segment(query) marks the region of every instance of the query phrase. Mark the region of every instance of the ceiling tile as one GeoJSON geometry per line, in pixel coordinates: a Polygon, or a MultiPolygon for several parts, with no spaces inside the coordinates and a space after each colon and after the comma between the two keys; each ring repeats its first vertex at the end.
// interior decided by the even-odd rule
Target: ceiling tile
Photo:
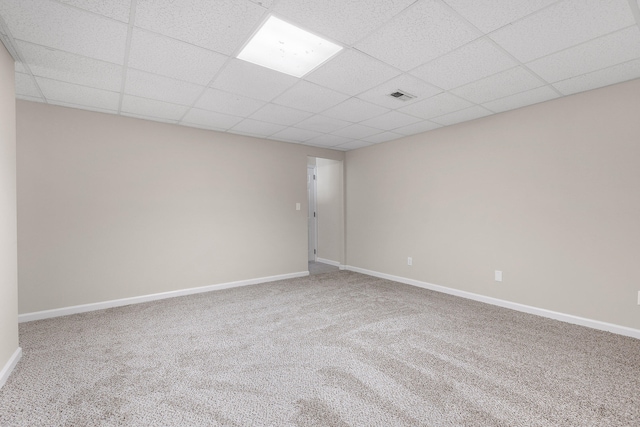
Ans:
{"type": "Polygon", "coordinates": [[[402,70],[406,71],[449,52],[458,47],[480,36],[478,32],[470,27],[456,15],[436,0],[419,1],[362,41],[355,45],[358,49],[402,70]]]}
{"type": "Polygon", "coordinates": [[[27,74],[19,73],[15,73],[15,91],[16,95],[41,98],[41,95],[34,81],[33,77],[27,74]]]}
{"type": "Polygon", "coordinates": [[[315,115],[294,125],[296,128],[305,129],[325,133],[329,133],[341,128],[346,127],[352,123],[338,119],[324,116],[320,115],[315,115]]]}
{"type": "Polygon", "coordinates": [[[637,25],[596,39],[534,61],[526,65],[548,82],[556,82],[638,58],[640,58],[640,29],[637,25]]]}
{"type": "Polygon", "coordinates": [[[121,111],[127,113],[135,114],[143,116],[169,120],[179,120],[185,113],[188,109],[188,107],[155,100],[147,99],[129,95],[124,95],[122,105],[121,111]]]}
{"type": "Polygon", "coordinates": [[[128,65],[133,68],[202,85],[208,85],[212,79],[221,68],[228,58],[227,56],[184,42],[139,29],[134,29],[132,39],[128,65]]]}
{"type": "Polygon", "coordinates": [[[176,124],[178,123],[178,120],[167,119],[163,118],[148,116],[145,115],[126,112],[122,112],[121,115],[127,117],[151,121],[159,122],[163,123],[176,124]]]}
{"type": "Polygon", "coordinates": [[[40,77],[36,77],[37,82],[47,100],[53,100],[72,104],[117,111],[120,97],[119,93],[110,91],[72,84],[40,77]]]}
{"type": "Polygon", "coordinates": [[[344,144],[352,141],[352,139],[338,136],[336,135],[324,134],[306,141],[306,143],[315,145],[320,146],[332,147],[338,145],[344,144]]]}
{"type": "Polygon", "coordinates": [[[122,76],[122,66],[77,55],[17,40],[16,44],[22,57],[28,64],[33,75],[111,91],[120,91],[122,76]]]}
{"type": "Polygon", "coordinates": [[[486,0],[480,1],[458,0],[445,0],[448,4],[470,22],[481,30],[486,33],[493,31],[558,1],[559,0],[486,0]]]}
{"type": "Polygon", "coordinates": [[[123,64],[124,60],[127,31],[127,25],[119,22],[55,2],[46,0],[1,0],[0,5],[0,13],[7,23],[14,39],[21,40],[113,63],[123,64]]]}
{"type": "Polygon", "coordinates": [[[362,141],[352,141],[338,146],[332,147],[335,149],[346,150],[344,151],[350,150],[368,147],[374,145],[374,144],[368,142],[362,141]]]}
{"type": "Polygon", "coordinates": [[[420,78],[444,89],[449,90],[513,67],[517,65],[516,61],[499,49],[491,42],[485,39],[480,39],[462,46],[454,51],[434,60],[415,69],[410,73],[420,78]]]}
{"type": "Polygon", "coordinates": [[[25,66],[22,62],[15,62],[15,72],[23,73],[25,74],[29,74],[29,72],[25,66]]]}
{"type": "Polygon", "coordinates": [[[421,121],[421,119],[396,111],[392,111],[385,114],[359,123],[361,124],[383,130],[390,130],[401,127],[421,121]]]}
{"type": "Polygon", "coordinates": [[[125,85],[125,93],[131,95],[157,100],[170,103],[190,106],[204,90],[203,86],[193,84],[149,73],[133,69],[129,69],[127,73],[125,85]]]}
{"type": "Polygon", "coordinates": [[[31,96],[23,95],[16,94],[16,99],[24,100],[29,101],[36,102],[40,102],[44,103],[44,99],[40,97],[31,96]]]}
{"type": "Polygon", "coordinates": [[[458,123],[467,121],[472,120],[483,117],[493,114],[492,112],[480,106],[472,106],[472,107],[462,110],[451,113],[431,119],[433,122],[444,125],[452,125],[458,123]]]}
{"type": "Polygon", "coordinates": [[[415,103],[399,109],[398,111],[426,119],[428,119],[455,111],[470,107],[471,103],[458,97],[448,93],[441,93],[425,100],[421,101],[415,103]]]}
{"type": "Polygon", "coordinates": [[[488,102],[483,104],[483,106],[494,112],[502,112],[542,102],[559,97],[559,95],[552,89],[548,86],[543,86],[538,88],[503,98],[488,102]]]}
{"type": "Polygon", "coordinates": [[[215,80],[212,86],[225,91],[242,95],[255,99],[270,101],[300,80],[292,76],[281,73],[241,60],[234,59],[228,62],[226,66],[220,74],[215,80]]]}
{"type": "Polygon", "coordinates": [[[535,88],[544,85],[541,81],[533,75],[527,70],[522,67],[514,67],[514,68],[504,71],[458,88],[450,92],[463,98],[479,104],[535,88]]]}
{"type": "Polygon", "coordinates": [[[195,124],[206,128],[218,130],[226,130],[232,127],[241,121],[243,118],[215,112],[193,108],[183,117],[182,124],[195,124]]]}
{"type": "Polygon", "coordinates": [[[272,7],[275,1],[276,0],[249,0],[252,2],[267,9],[272,7]]]}
{"type": "Polygon", "coordinates": [[[250,116],[251,118],[262,121],[289,126],[293,125],[311,116],[312,113],[302,111],[274,104],[268,104],[250,116]]]}
{"type": "Polygon", "coordinates": [[[352,122],[357,122],[381,115],[389,111],[388,109],[383,107],[366,102],[356,98],[351,98],[323,112],[324,115],[352,122]]]}
{"type": "Polygon", "coordinates": [[[232,115],[246,117],[250,115],[266,104],[264,102],[241,96],[242,95],[233,94],[216,89],[207,89],[194,106],[201,109],[219,112],[232,115]]]}
{"type": "Polygon", "coordinates": [[[333,132],[334,135],[340,136],[348,138],[358,139],[367,137],[381,132],[379,129],[369,127],[358,124],[353,125],[349,126],[333,132]]]}
{"type": "Polygon", "coordinates": [[[359,95],[358,98],[392,109],[396,109],[435,95],[443,91],[409,74],[403,74],[359,95]],[[415,96],[416,98],[404,101],[390,96],[390,94],[399,91],[415,96]]]}
{"type": "Polygon", "coordinates": [[[420,122],[400,128],[393,131],[407,136],[425,132],[442,127],[441,125],[426,120],[421,122],[420,122]]]}
{"type": "Polygon", "coordinates": [[[248,38],[261,21],[265,13],[265,9],[254,3],[244,0],[184,0],[180,1],[170,0],[138,0],[136,12],[136,26],[162,34],[231,56],[248,38]]]}
{"type": "Polygon", "coordinates": [[[301,110],[317,113],[332,107],[347,99],[347,95],[304,81],[300,82],[275,99],[274,103],[301,110]]]}
{"type": "Polygon", "coordinates": [[[251,119],[246,119],[233,126],[229,131],[231,132],[244,134],[252,136],[263,137],[267,137],[272,135],[277,132],[284,130],[286,126],[263,122],[251,119]]]}
{"type": "Polygon", "coordinates": [[[131,0],[111,0],[107,1],[103,0],[57,0],[63,3],[70,5],[124,22],[128,22],[130,13],[131,0]]]}
{"type": "Polygon", "coordinates": [[[312,0],[279,0],[273,10],[297,25],[326,37],[332,38],[350,46],[416,1],[414,0],[326,0],[322,1],[312,0]]]}
{"type": "Polygon", "coordinates": [[[62,106],[70,108],[81,109],[87,111],[91,111],[104,113],[111,114],[117,114],[117,110],[112,110],[82,105],[73,104],[65,102],[51,100],[47,103],[54,105],[62,106]]]}
{"type": "Polygon", "coordinates": [[[352,50],[346,50],[334,57],[307,76],[305,80],[327,87],[346,94],[355,95],[382,83],[399,74],[399,71],[365,54],[352,50]]]}
{"type": "Polygon", "coordinates": [[[389,141],[397,139],[403,137],[404,135],[392,132],[384,132],[377,134],[364,138],[363,139],[368,142],[373,143],[380,143],[389,141]]]}
{"type": "Polygon", "coordinates": [[[301,142],[307,141],[313,138],[315,138],[321,135],[321,133],[308,130],[290,127],[274,134],[269,138],[273,139],[286,141],[301,142]]]}
{"type": "Polygon", "coordinates": [[[490,37],[521,61],[527,62],[589,40],[596,37],[633,25],[635,21],[633,15],[630,11],[627,0],[567,0],[559,2],[528,17],[493,33],[490,37]]]}
{"type": "Polygon", "coordinates": [[[640,59],[638,59],[621,64],[573,78],[554,83],[553,86],[563,94],[568,95],[609,85],[640,77],[640,59]]]}

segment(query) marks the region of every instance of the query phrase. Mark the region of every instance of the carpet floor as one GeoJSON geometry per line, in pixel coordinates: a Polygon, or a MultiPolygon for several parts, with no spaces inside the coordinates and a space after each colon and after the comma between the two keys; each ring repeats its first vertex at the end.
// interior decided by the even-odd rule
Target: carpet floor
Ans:
{"type": "Polygon", "coordinates": [[[0,392],[0,426],[485,426],[640,426],[640,340],[585,328],[342,270],[303,278],[219,291],[20,324],[20,338],[24,356],[0,392]]]}

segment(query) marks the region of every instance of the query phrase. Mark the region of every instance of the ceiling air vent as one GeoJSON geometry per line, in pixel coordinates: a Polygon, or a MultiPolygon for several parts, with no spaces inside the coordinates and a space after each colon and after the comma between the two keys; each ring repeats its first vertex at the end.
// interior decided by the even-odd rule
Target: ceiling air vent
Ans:
{"type": "Polygon", "coordinates": [[[408,93],[401,90],[399,90],[388,95],[402,101],[407,101],[416,98],[416,96],[409,94],[408,93]]]}

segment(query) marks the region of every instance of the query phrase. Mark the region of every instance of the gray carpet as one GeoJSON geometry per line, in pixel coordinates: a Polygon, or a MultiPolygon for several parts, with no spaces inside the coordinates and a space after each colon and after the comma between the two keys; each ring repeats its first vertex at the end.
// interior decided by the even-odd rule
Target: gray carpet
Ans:
{"type": "Polygon", "coordinates": [[[487,305],[350,272],[337,272],[20,324],[20,341],[25,355],[0,393],[0,426],[520,426],[640,426],[640,341],[487,305]]]}

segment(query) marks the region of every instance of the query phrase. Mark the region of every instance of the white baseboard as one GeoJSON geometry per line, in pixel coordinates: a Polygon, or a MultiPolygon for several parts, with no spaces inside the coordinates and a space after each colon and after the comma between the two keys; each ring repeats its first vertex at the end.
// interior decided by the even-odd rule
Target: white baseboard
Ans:
{"type": "Polygon", "coordinates": [[[8,379],[12,372],[15,367],[21,358],[22,354],[22,350],[19,346],[10,358],[0,372],[0,389],[2,388],[8,379]]]}
{"type": "Polygon", "coordinates": [[[60,308],[22,314],[18,316],[19,323],[45,319],[73,314],[129,305],[182,296],[219,290],[282,280],[308,276],[309,271],[299,272],[238,281],[201,287],[184,289],[173,291],[107,301],[60,308]]]}
{"type": "Polygon", "coordinates": [[[318,257],[317,257],[316,261],[322,263],[338,267],[344,269],[345,266],[340,263],[340,262],[322,258],[318,257]]]}
{"type": "Polygon", "coordinates": [[[407,278],[387,274],[352,266],[346,266],[345,269],[351,271],[398,282],[456,296],[481,302],[514,310],[582,326],[630,337],[640,339],[640,330],[623,326],[567,314],[508,301],[464,291],[407,278]]]}

